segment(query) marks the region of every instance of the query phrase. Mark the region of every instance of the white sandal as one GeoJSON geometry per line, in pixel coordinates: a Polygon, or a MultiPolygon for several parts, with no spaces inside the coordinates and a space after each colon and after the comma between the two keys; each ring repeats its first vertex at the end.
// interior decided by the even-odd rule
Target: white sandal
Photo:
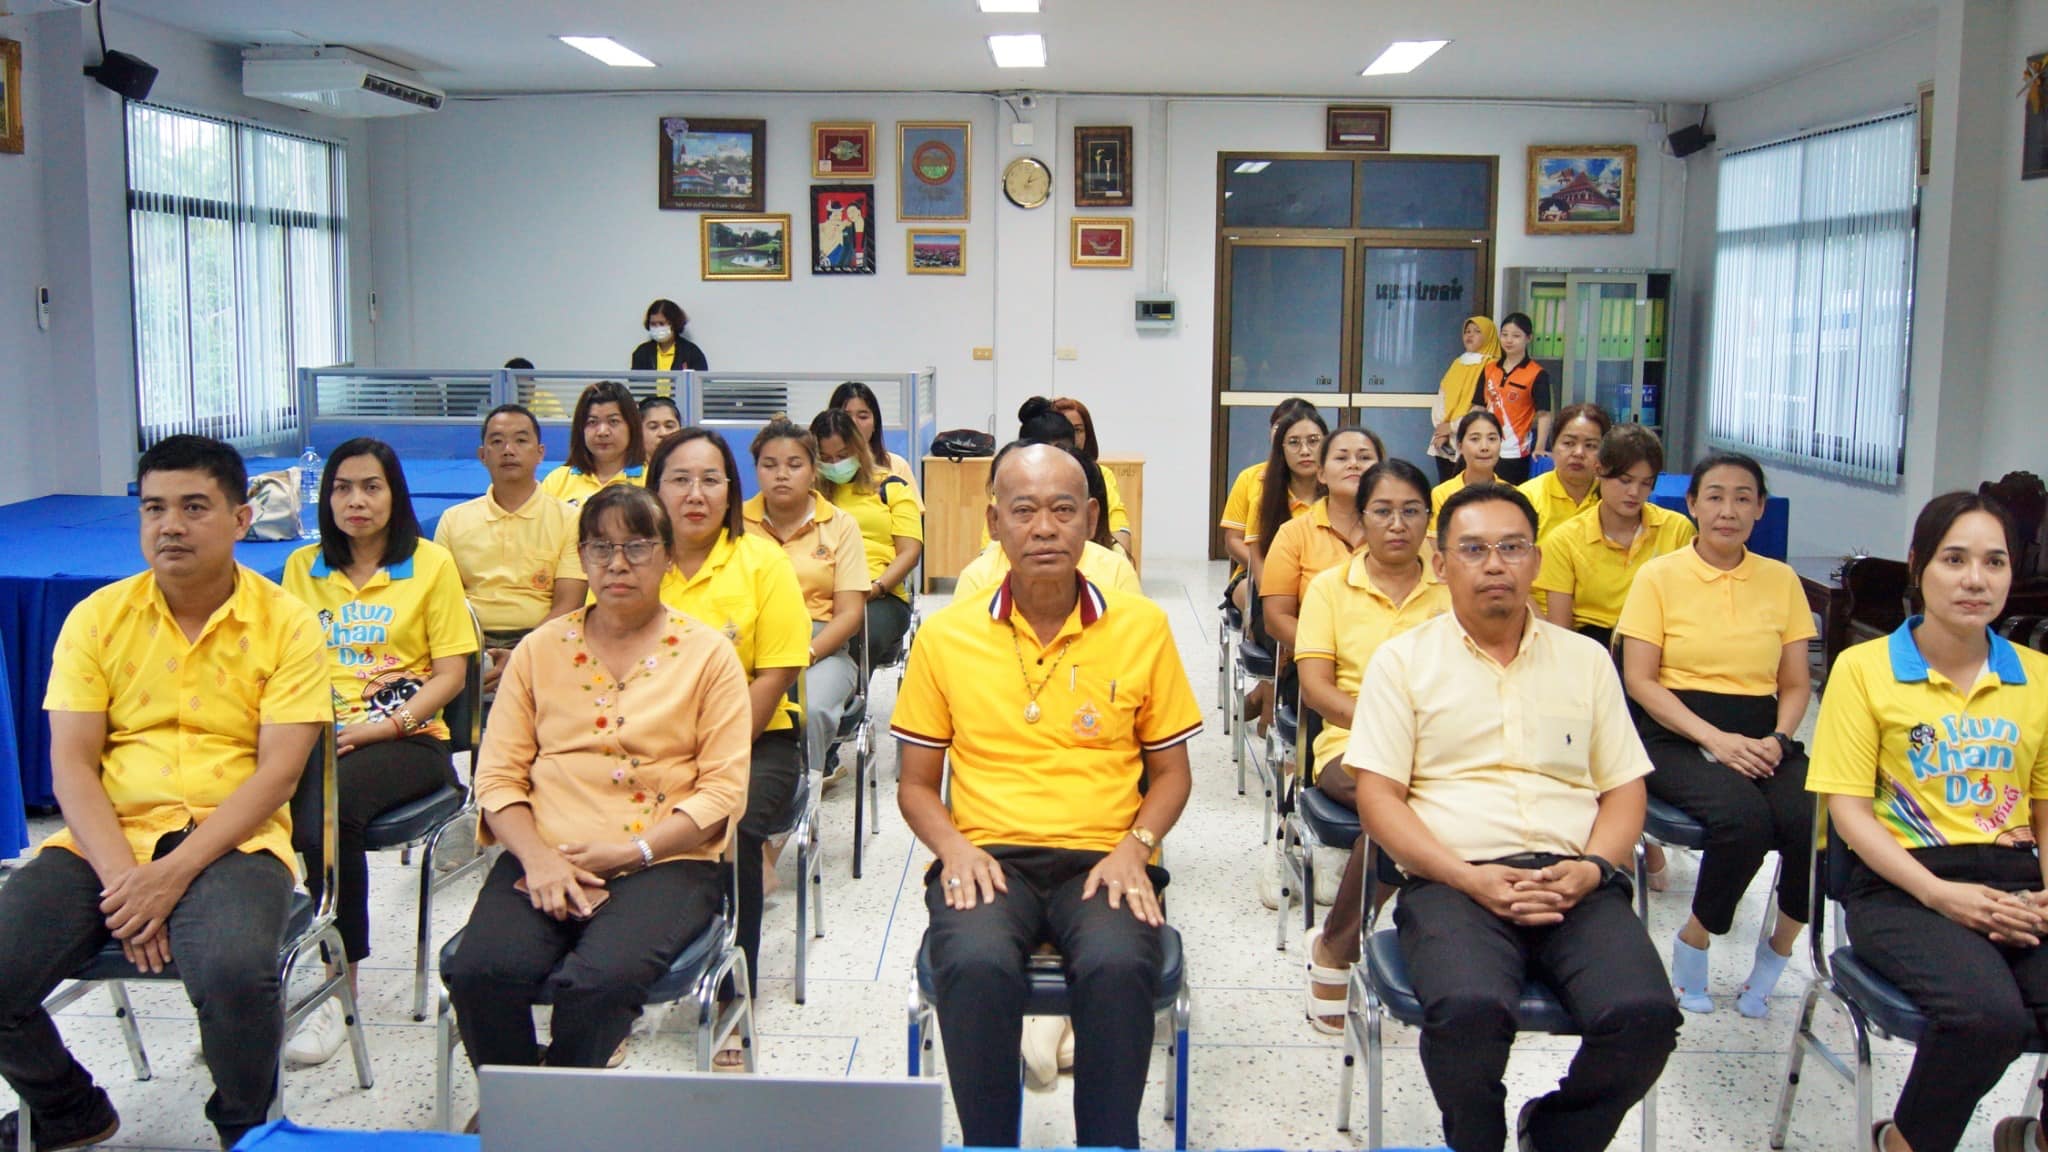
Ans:
{"type": "Polygon", "coordinates": [[[1347,1012],[1349,983],[1351,975],[1350,967],[1332,967],[1319,964],[1315,961],[1316,949],[1321,937],[1321,927],[1308,930],[1303,942],[1309,985],[1304,991],[1304,1008],[1308,1021],[1317,1032],[1327,1035],[1341,1035],[1344,1030],[1342,1021],[1347,1012]],[[1345,997],[1327,998],[1316,994],[1317,986],[1345,988],[1345,997]],[[1332,1018],[1340,1022],[1334,1025],[1328,1023],[1332,1018]]]}

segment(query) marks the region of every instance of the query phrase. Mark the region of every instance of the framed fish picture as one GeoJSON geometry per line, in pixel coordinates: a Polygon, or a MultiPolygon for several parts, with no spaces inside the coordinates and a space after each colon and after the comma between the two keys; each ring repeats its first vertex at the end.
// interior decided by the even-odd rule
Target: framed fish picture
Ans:
{"type": "Polygon", "coordinates": [[[813,176],[818,179],[849,179],[872,180],[875,175],[875,124],[871,122],[815,122],[811,124],[812,142],[813,176]]]}

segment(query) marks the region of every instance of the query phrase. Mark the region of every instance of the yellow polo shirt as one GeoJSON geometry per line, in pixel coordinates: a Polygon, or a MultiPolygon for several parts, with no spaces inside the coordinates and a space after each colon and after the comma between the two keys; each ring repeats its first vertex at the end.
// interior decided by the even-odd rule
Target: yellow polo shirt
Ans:
{"type": "MultiPolygon", "coordinates": [[[[1248,492],[1249,511],[1245,527],[1245,538],[1247,543],[1257,542],[1265,533],[1266,527],[1259,522],[1261,506],[1263,502],[1263,474],[1254,477],[1248,492]]],[[[1308,511],[1314,501],[1300,499],[1290,487],[1288,491],[1288,516],[1290,521],[1308,511]]],[[[1260,465],[1261,474],[1264,466],[1260,465]]]]}
{"type": "MultiPolygon", "coordinates": [[[[856,520],[865,545],[869,581],[878,578],[897,557],[895,537],[904,537],[923,542],[922,507],[908,485],[891,476],[883,476],[874,492],[864,492],[851,484],[831,485],[825,489],[826,499],[856,520]]],[[[908,601],[907,580],[890,589],[891,594],[908,601]]]]}
{"type": "MultiPolygon", "coordinates": [[[[1082,555],[1077,566],[1081,574],[1099,587],[1142,596],[1140,580],[1134,568],[1122,554],[1089,541],[1084,543],[1082,555]]],[[[1011,571],[1010,559],[999,545],[988,545],[964,568],[956,579],[953,596],[958,601],[992,593],[1011,571]]]]}
{"type": "MultiPolygon", "coordinates": [[[[1343,565],[1323,572],[1310,582],[1301,602],[1295,652],[1296,662],[1320,659],[1334,662],[1337,688],[1355,699],[1367,663],[1383,642],[1451,609],[1449,593],[1426,562],[1421,564],[1422,581],[1398,604],[1370,582],[1367,557],[1362,552],[1343,565]]],[[[1349,741],[1349,728],[1325,721],[1313,747],[1311,771],[1338,760],[1349,741]]]]}
{"type": "Polygon", "coordinates": [[[1542,546],[1542,565],[1534,586],[1540,590],[1572,595],[1575,628],[1590,625],[1611,629],[1615,626],[1635,576],[1651,559],[1685,548],[1696,536],[1696,528],[1686,516],[1647,502],[1642,509],[1643,524],[1629,548],[1623,549],[1605,538],[1597,504],[1556,528],[1542,546]]]}
{"type": "Polygon", "coordinates": [[[1735,568],[1725,572],[1706,562],[1691,545],[1647,561],[1636,576],[1614,630],[1619,634],[1658,646],[1662,650],[1658,682],[1673,691],[1694,690],[1745,696],[1773,696],[1778,692],[1777,674],[1784,647],[1806,642],[1817,634],[1798,575],[1786,564],[1748,552],[1735,568]]]}
{"type": "Polygon", "coordinates": [[[1143,752],[1160,751],[1191,739],[1201,729],[1201,712],[1180,660],[1165,611],[1144,597],[1108,592],[1079,576],[1077,605],[1057,633],[1042,644],[1012,603],[1007,579],[987,598],[957,599],[922,623],[893,709],[892,732],[900,741],[950,751],[952,817],[957,828],[976,845],[1017,845],[1109,852],[1126,836],[1139,808],[1143,752]],[[1031,693],[1026,677],[1038,690],[1039,723],[1025,720],[1031,693]]]}
{"type": "Polygon", "coordinates": [[[541,491],[562,501],[572,508],[580,508],[581,504],[606,486],[624,483],[644,486],[644,466],[633,466],[626,468],[604,483],[600,483],[595,475],[565,464],[553,469],[540,485],[541,491]]]}
{"type": "Polygon", "coordinates": [[[923,507],[922,498],[911,463],[901,455],[891,452],[887,453],[885,466],[888,474],[904,481],[913,497],[918,501],[919,507],[923,507]]]}
{"type": "Polygon", "coordinates": [[[778,537],[765,517],[765,499],[758,494],[743,504],[743,515],[749,535],[762,538],[782,549],[791,564],[811,619],[822,624],[832,620],[835,593],[856,593],[864,596],[870,584],[864,547],[857,522],[818,494],[811,515],[787,540],[778,537]]]}
{"type": "MultiPolygon", "coordinates": [[[[298,549],[288,558],[283,587],[314,609],[326,637],[334,716],[338,727],[393,718],[432,674],[433,659],[476,653],[477,639],[453,556],[439,545],[422,539],[409,560],[378,569],[360,590],[344,574],[329,568],[317,543],[298,549]]],[[[438,713],[422,720],[415,733],[448,740],[450,736],[438,713]]]]}
{"type": "Polygon", "coordinates": [[[1451,496],[1467,487],[1464,471],[1460,471],[1449,479],[1435,486],[1431,491],[1431,511],[1426,530],[1429,539],[1434,540],[1437,534],[1438,518],[1444,505],[1451,496]]]}
{"type": "Polygon", "coordinates": [[[1597,506],[1599,499],[1599,486],[1597,480],[1589,487],[1586,497],[1579,501],[1573,501],[1554,469],[1517,486],[1519,491],[1528,499],[1538,515],[1538,544],[1542,543],[1554,529],[1584,511],[1597,506]]]}
{"type": "MultiPolygon", "coordinates": [[[[749,534],[735,539],[723,530],[711,553],[695,575],[686,580],[672,565],[664,574],[659,596],[664,603],[722,633],[733,645],[750,683],[761,668],[807,668],[812,625],[795,572],[783,550],[770,540],[749,534]]],[[[792,727],[794,703],[785,704],[766,726],[768,732],[792,727]]]]}
{"type": "Polygon", "coordinates": [[[1923,619],[1915,615],[1889,635],[1844,650],[1829,674],[1810,756],[1806,787],[1812,792],[1872,798],[1877,819],[1904,847],[2026,842],[2032,802],[2048,800],[2048,657],[1992,633],[1986,667],[1973,686],[1965,691],[1928,666],[1911,632],[1923,619]]]}
{"type": "MultiPolygon", "coordinates": [[[[319,623],[308,607],[253,570],[237,566],[234,591],[189,644],[148,571],[98,589],[70,611],[57,639],[43,708],[51,712],[105,713],[107,726],[99,779],[138,863],[153,859],[159,838],[206,821],[257,770],[257,743],[261,725],[333,722],[319,623]]],[[[271,852],[297,874],[287,807],[278,809],[238,846],[244,852],[271,852]]],[[[42,845],[82,854],[69,830],[60,829],[42,845]]]]}
{"type": "Polygon", "coordinates": [[[1632,721],[1608,651],[1593,641],[1528,615],[1519,651],[1505,667],[1481,650],[1449,611],[1387,641],[1374,653],[1360,684],[1357,715],[1370,722],[1354,725],[1343,759],[1347,770],[1372,772],[1408,786],[1407,804],[1440,842],[1467,862],[1489,861],[1526,853],[1584,854],[1602,794],[1647,775],[1652,769],[1632,721]]]}
{"type": "Polygon", "coordinates": [[[1261,477],[1265,467],[1264,461],[1243,468],[1233,479],[1228,491],[1219,524],[1224,529],[1235,529],[1248,533],[1257,513],[1256,495],[1262,488],[1261,477]]]}
{"type": "Polygon", "coordinates": [[[586,580],[577,551],[577,519],[564,502],[537,489],[517,511],[506,511],[490,493],[447,509],[438,524],[433,539],[452,555],[466,595],[484,630],[493,633],[530,631],[544,621],[552,607],[556,580],[586,580]]]}
{"type": "Polygon", "coordinates": [[[1323,572],[1343,565],[1353,554],[1353,548],[1332,526],[1328,511],[1328,497],[1315,500],[1304,515],[1297,516],[1279,528],[1268,548],[1260,591],[1261,597],[1284,596],[1302,597],[1310,583],[1323,572]]]}

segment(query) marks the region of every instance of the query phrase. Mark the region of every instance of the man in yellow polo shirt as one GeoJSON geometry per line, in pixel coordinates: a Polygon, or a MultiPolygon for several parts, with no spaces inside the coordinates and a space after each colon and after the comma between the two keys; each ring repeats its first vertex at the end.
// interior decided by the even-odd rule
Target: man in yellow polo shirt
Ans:
{"type": "Polygon", "coordinates": [[[487,493],[445,511],[433,539],[452,554],[468,600],[484,630],[488,665],[485,671],[485,687],[493,688],[510,651],[523,636],[541,623],[582,606],[588,584],[576,553],[577,515],[563,503],[540,492],[536,474],[544,452],[538,419],[525,407],[509,403],[491,411],[484,422],[478,456],[493,478],[487,493]]]}
{"type": "Polygon", "coordinates": [[[986,513],[991,534],[1010,557],[1011,573],[991,595],[953,602],[920,626],[893,714],[893,731],[901,746],[900,808],[908,825],[937,858],[926,877],[936,1007],[964,1145],[1015,1145],[1019,1121],[1018,1060],[1029,954],[1045,942],[1065,958],[1076,1041],[1074,1107],[1078,1145],[1140,1148],[1137,1119],[1147,1075],[1161,962],[1159,890],[1168,878],[1149,861],[1188,801],[1191,779],[1185,743],[1200,730],[1200,715],[1163,610],[1145,598],[1101,589],[1077,574],[1078,561],[1098,516],[1080,460],[1058,446],[1011,444],[991,462],[995,504],[986,513]],[[939,790],[948,755],[952,772],[950,811],[939,790]]]}
{"type": "MultiPolygon", "coordinates": [[[[207,438],[175,435],[153,446],[140,460],[141,545],[150,570],[100,589],[72,610],[59,636],[45,703],[50,722],[53,783],[67,824],[0,891],[0,1072],[30,1111],[36,1149],[67,1148],[105,1141],[121,1124],[106,1094],[66,1049],[41,1001],[112,938],[136,966],[156,973],[173,961],[197,1010],[203,1054],[215,1089],[205,1108],[225,1148],[264,1121],[274,1090],[284,1019],[277,960],[287,924],[294,870],[287,805],[322,725],[332,720],[321,631],[311,610],[235,560],[234,545],[250,525],[245,467],[234,448],[207,438]]],[[[0,1148],[16,1146],[18,1119],[0,1118],[0,1148]]]]}
{"type": "Polygon", "coordinates": [[[1367,666],[1344,762],[1354,772],[1362,829],[1407,875],[1394,913],[1407,971],[1425,1010],[1420,1055],[1452,1149],[1497,1150],[1506,1146],[1504,1073],[1515,1031],[1515,1009],[1526,978],[1555,988],[1581,1028],[1581,1048],[1555,1091],[1524,1103],[1514,1135],[1522,1152],[1596,1152],[1607,1147],[1627,1110],[1652,1088],[1676,1042],[1679,1014],[1665,969],[1633,907],[1627,866],[1643,825],[1647,760],[1610,659],[1601,645],[1534,617],[1527,602],[1538,560],[1536,514],[1523,494],[1505,485],[1482,485],[1455,493],[1441,509],[1434,565],[1451,592],[1451,611],[1382,644],[1367,666]]]}

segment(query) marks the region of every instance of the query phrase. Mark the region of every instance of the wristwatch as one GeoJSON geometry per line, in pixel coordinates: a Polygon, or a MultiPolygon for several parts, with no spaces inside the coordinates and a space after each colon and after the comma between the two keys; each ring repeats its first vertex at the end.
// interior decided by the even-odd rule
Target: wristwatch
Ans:
{"type": "Polygon", "coordinates": [[[1580,859],[1594,864],[1600,870],[1601,878],[1597,888],[1613,886],[1621,890],[1627,895],[1632,895],[1634,890],[1633,878],[1604,858],[1596,854],[1583,854],[1580,859]]]}
{"type": "Polygon", "coordinates": [[[1773,731],[1770,736],[1779,743],[1782,752],[1789,754],[1794,750],[1794,739],[1786,733],[1781,731],[1773,731]]]}
{"type": "Polygon", "coordinates": [[[1156,852],[1159,848],[1159,837],[1147,829],[1141,826],[1134,825],[1128,831],[1128,835],[1139,842],[1150,852],[1156,852]]]}

